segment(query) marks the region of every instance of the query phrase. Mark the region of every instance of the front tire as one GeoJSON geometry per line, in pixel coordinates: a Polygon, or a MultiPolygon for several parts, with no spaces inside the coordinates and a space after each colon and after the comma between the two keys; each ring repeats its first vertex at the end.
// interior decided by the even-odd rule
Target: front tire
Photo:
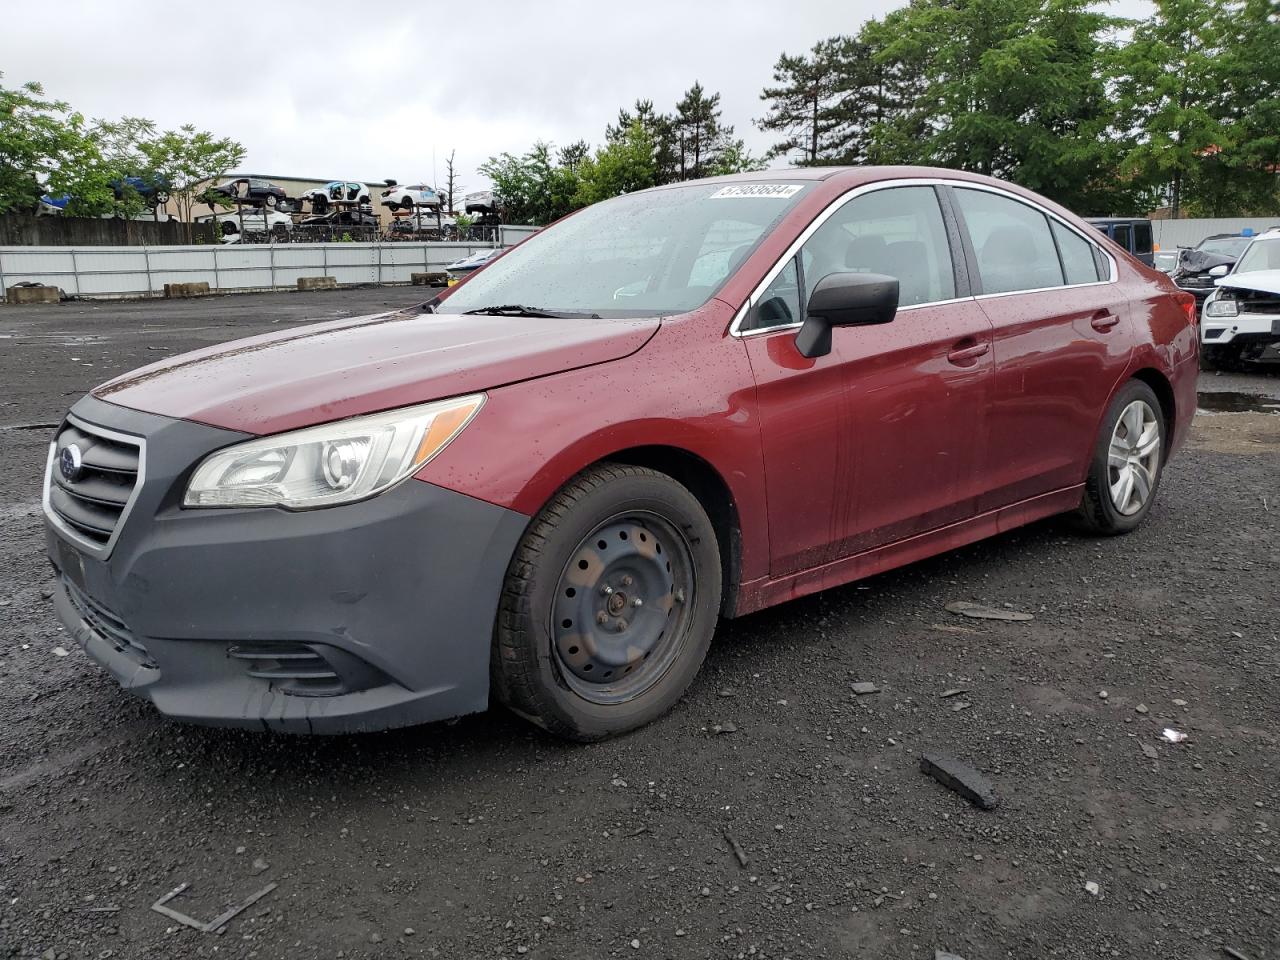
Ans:
{"type": "Polygon", "coordinates": [[[1232,372],[1243,372],[1246,368],[1244,344],[1222,344],[1220,345],[1202,345],[1200,353],[1201,365],[1202,370],[1232,372]]]}
{"type": "Polygon", "coordinates": [[[1163,467],[1166,427],[1162,408],[1152,388],[1143,382],[1133,379],[1120,390],[1109,407],[1096,442],[1079,514],[1086,531],[1106,536],[1128,533],[1138,527],[1149,513],[1157,494],[1163,467]]]}
{"type": "Polygon", "coordinates": [[[513,556],[500,601],[491,662],[491,683],[495,696],[512,710],[558,736],[579,741],[599,740],[641,727],[669,710],[686,690],[704,660],[717,621],[721,594],[720,552],[714,530],[698,499],[673,479],[649,468],[603,463],[576,476],[534,518],[513,556]]]}

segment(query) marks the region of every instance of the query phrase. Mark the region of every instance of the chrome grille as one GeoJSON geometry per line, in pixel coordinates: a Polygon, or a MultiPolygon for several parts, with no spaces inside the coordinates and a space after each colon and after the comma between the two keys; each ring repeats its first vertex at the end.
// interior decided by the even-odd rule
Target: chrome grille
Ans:
{"type": "Polygon", "coordinates": [[[141,439],[92,426],[69,417],[52,444],[46,480],[45,497],[47,512],[67,534],[100,555],[107,553],[140,484],[143,452],[141,439]],[[62,468],[63,457],[72,454],[75,465],[69,476],[62,468]]]}
{"type": "Polygon", "coordinates": [[[69,578],[63,577],[63,583],[72,604],[90,629],[118,652],[128,655],[142,666],[152,668],[156,666],[144,645],[138,641],[124,621],[106,607],[91,598],[74,584],[69,578]]]}

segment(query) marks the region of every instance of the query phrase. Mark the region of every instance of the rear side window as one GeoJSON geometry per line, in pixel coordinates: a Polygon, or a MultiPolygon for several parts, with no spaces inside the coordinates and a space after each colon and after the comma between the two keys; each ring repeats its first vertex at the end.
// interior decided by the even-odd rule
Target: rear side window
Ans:
{"type": "Polygon", "coordinates": [[[1153,252],[1153,243],[1152,228],[1150,222],[1134,223],[1134,252],[1140,254],[1146,254],[1153,252]]]}
{"type": "Polygon", "coordinates": [[[899,305],[906,306],[952,299],[955,295],[955,281],[949,244],[937,197],[931,186],[880,189],[851,200],[835,212],[802,247],[804,283],[808,292],[826,275],[838,272],[877,273],[897,278],[900,286],[899,305]]]}
{"type": "Polygon", "coordinates": [[[1094,253],[1094,247],[1080,236],[1056,221],[1051,221],[1051,228],[1061,257],[1067,285],[1097,282],[1100,278],[1098,263],[1094,253]]]}
{"type": "Polygon", "coordinates": [[[1133,251],[1131,226],[1128,224],[1119,224],[1114,227],[1113,238],[1116,243],[1124,249],[1131,252],[1133,251]]]}
{"type": "Polygon", "coordinates": [[[983,294],[1003,293],[1060,286],[1064,283],[1064,277],[1047,216],[1031,206],[997,194],[958,187],[954,192],[976,256],[983,294]]]}

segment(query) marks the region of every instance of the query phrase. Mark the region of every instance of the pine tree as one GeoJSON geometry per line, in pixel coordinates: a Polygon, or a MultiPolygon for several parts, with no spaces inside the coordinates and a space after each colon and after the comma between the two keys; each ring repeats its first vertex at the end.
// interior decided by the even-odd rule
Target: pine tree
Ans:
{"type": "Polygon", "coordinates": [[[834,111],[844,78],[840,55],[848,41],[844,38],[833,38],[816,43],[808,55],[791,56],[783,52],[774,68],[773,78],[777,86],[764,88],[760,98],[770,103],[767,114],[756,122],[761,130],[781,133],[785,137],[768,152],[769,158],[796,154],[794,161],[797,165],[814,165],[832,158],[844,144],[835,142],[835,134],[844,124],[843,118],[834,111]]]}
{"type": "Polygon", "coordinates": [[[720,93],[707,95],[700,83],[696,81],[677,104],[674,123],[680,180],[704,177],[717,163],[720,157],[732,140],[733,127],[720,124],[720,93]]]}

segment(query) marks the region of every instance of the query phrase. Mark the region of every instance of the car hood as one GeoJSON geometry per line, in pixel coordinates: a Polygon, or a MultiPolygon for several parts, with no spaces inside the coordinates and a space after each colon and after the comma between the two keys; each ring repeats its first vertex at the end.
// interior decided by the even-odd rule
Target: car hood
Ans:
{"type": "Polygon", "coordinates": [[[92,393],[100,399],[126,407],[254,434],[266,434],[486,389],[620,359],[640,349],[660,327],[659,318],[605,320],[424,314],[414,311],[342,320],[226,343],[152,364],[98,386],[92,393]]]}
{"type": "Polygon", "coordinates": [[[1216,280],[1218,286],[1249,290],[1280,295],[1280,269],[1272,269],[1233,274],[1216,280]]]}

